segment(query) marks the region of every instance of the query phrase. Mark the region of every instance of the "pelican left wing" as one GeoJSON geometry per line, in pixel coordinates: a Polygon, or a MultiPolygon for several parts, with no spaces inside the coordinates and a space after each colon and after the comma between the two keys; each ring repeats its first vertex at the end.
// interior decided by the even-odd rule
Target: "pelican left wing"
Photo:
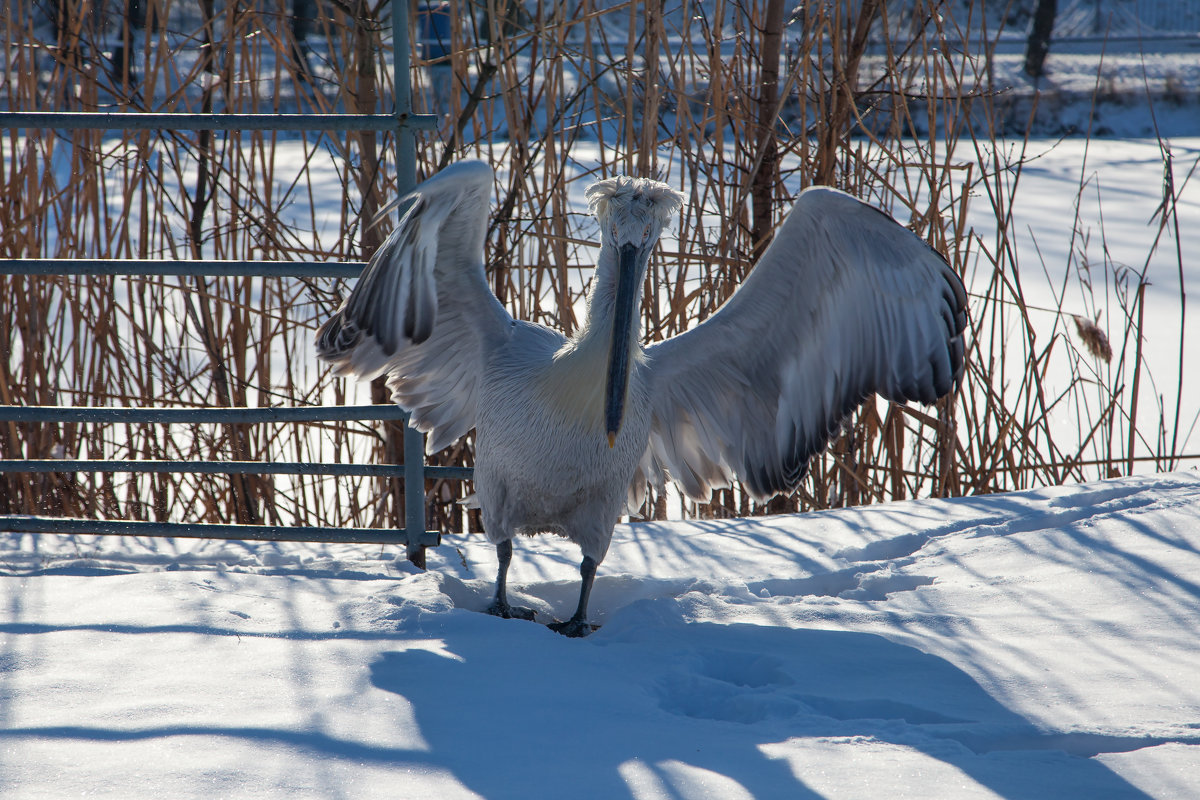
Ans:
{"type": "Polygon", "coordinates": [[[475,425],[477,382],[487,351],[510,335],[512,319],[489,289],[482,263],[493,172],[486,163],[468,160],[449,166],[399,201],[402,214],[399,223],[373,257],[342,307],[316,332],[317,355],[333,364],[339,374],[354,374],[366,380],[385,373],[395,401],[412,412],[415,427],[430,434],[426,449],[434,453],[468,432],[475,425]]]}
{"type": "Polygon", "coordinates": [[[845,417],[874,392],[898,403],[916,399],[929,404],[952,390],[963,368],[966,296],[963,284],[943,258],[918,237],[881,212],[836,189],[815,186],[804,191],[748,279],[720,310],[696,328],[646,349],[653,382],[653,418],[650,444],[641,471],[653,479],[665,469],[693,499],[707,499],[712,489],[727,486],[735,475],[757,500],[797,487],[812,456],[822,451],[845,417]]]}

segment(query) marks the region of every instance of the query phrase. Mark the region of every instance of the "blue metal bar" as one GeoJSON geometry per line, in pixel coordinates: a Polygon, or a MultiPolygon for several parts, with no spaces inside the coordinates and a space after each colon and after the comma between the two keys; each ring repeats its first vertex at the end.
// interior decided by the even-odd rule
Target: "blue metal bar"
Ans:
{"type": "Polygon", "coordinates": [[[312,542],[335,542],[377,544],[405,544],[406,539],[416,538],[427,546],[435,546],[441,541],[437,531],[427,531],[416,537],[406,537],[405,531],[352,528],[149,522],[121,520],[98,520],[7,515],[0,517],[0,528],[8,532],[23,533],[52,533],[78,535],[104,535],[155,536],[233,540],[312,542]]]}
{"type": "Polygon", "coordinates": [[[353,131],[393,131],[399,128],[435,129],[439,120],[435,115],[389,114],[260,114],[157,112],[78,112],[56,111],[0,111],[0,129],[19,129],[180,130],[353,131]]]}
{"type": "MultiPolygon", "coordinates": [[[[406,531],[418,531],[425,529],[426,516],[425,512],[424,459],[425,436],[410,426],[404,429],[403,458],[407,467],[404,483],[406,531]]],[[[393,75],[396,118],[406,119],[412,116],[409,49],[409,10],[398,0],[392,0],[393,60],[393,75]]],[[[397,190],[400,196],[408,194],[416,185],[415,165],[416,159],[416,144],[412,126],[398,125],[395,131],[396,140],[397,190]]],[[[410,539],[406,547],[408,559],[421,568],[425,565],[423,545],[410,539]]]]}
{"type": "MultiPolygon", "coordinates": [[[[86,472],[121,473],[260,474],[344,476],[402,478],[406,475],[406,465],[350,464],[296,462],[137,460],[51,459],[0,459],[0,473],[63,473],[86,472]]],[[[464,467],[427,466],[423,469],[425,477],[435,479],[469,480],[474,470],[464,467]]]]}
{"type": "Polygon", "coordinates": [[[0,259],[0,274],[23,275],[133,275],[184,276],[199,275],[229,277],[303,277],[356,278],[366,266],[365,262],[301,262],[234,260],[97,259],[0,259]]]}
{"type": "MultiPolygon", "coordinates": [[[[405,468],[404,481],[405,513],[405,527],[407,531],[424,531],[426,527],[425,477],[436,477],[430,474],[433,469],[424,463],[425,436],[410,425],[403,430],[403,456],[405,468]]],[[[407,556],[419,567],[425,567],[424,553],[420,551],[422,543],[409,540],[407,547],[407,556]]]]}
{"type": "Polygon", "coordinates": [[[0,406],[0,422],[139,423],[191,424],[196,423],[267,423],[378,420],[408,420],[408,413],[398,406],[391,404],[294,407],[136,408],[51,406],[0,406]]]}
{"type": "MultiPolygon", "coordinates": [[[[436,121],[436,115],[412,115],[409,40],[409,16],[406,10],[401,14],[397,0],[392,1],[393,51],[393,75],[395,98],[395,115],[397,119],[407,119],[413,116],[428,117],[436,121]]],[[[399,197],[408,194],[416,185],[415,163],[416,159],[415,138],[412,125],[397,125],[395,129],[396,138],[397,189],[399,197]]]]}

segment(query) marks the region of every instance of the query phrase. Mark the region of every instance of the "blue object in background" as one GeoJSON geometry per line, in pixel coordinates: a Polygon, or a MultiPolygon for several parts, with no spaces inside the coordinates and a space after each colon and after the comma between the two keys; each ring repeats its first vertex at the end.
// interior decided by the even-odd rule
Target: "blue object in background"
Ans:
{"type": "Polygon", "coordinates": [[[442,59],[450,54],[451,30],[451,4],[443,1],[422,4],[417,13],[419,38],[418,43],[422,57],[428,60],[442,59]]]}

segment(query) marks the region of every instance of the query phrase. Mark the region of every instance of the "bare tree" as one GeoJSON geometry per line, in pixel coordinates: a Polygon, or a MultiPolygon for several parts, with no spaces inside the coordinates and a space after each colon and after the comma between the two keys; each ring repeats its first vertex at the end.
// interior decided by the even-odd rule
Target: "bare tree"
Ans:
{"type": "Polygon", "coordinates": [[[1056,0],[1039,0],[1032,18],[1027,45],[1024,72],[1031,77],[1038,78],[1044,74],[1044,62],[1049,50],[1050,43],[1056,12],[1056,0]]]}

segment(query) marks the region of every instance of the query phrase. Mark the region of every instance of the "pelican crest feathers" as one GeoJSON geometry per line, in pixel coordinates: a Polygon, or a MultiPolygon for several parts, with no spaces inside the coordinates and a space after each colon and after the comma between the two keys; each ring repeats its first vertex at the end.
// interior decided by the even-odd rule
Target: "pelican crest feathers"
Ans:
{"type": "Polygon", "coordinates": [[[667,227],[682,206],[685,196],[665,183],[650,179],[619,176],[598,181],[586,189],[585,194],[590,212],[600,220],[606,220],[614,206],[624,207],[630,214],[637,214],[640,210],[636,201],[640,200],[645,209],[642,213],[653,218],[663,228],[667,227]]]}

